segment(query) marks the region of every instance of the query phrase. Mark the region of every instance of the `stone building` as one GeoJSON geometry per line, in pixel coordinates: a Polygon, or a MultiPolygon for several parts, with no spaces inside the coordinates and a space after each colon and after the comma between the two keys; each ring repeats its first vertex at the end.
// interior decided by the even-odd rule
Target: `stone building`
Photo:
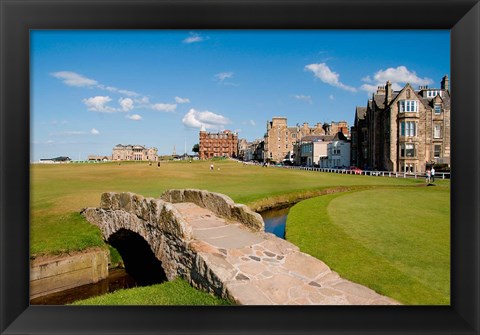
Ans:
{"type": "Polygon", "coordinates": [[[151,147],[153,148],[146,148],[145,146],[137,145],[126,145],[118,144],[113,148],[112,153],[112,160],[117,161],[158,161],[158,152],[157,148],[151,147]]]}
{"type": "Polygon", "coordinates": [[[207,159],[217,157],[231,157],[236,158],[238,155],[238,137],[237,133],[231,132],[230,130],[226,130],[222,132],[214,133],[210,133],[206,131],[204,127],[202,127],[199,134],[199,159],[207,159]]]}
{"type": "Polygon", "coordinates": [[[425,85],[416,90],[408,83],[399,91],[393,91],[390,82],[383,86],[378,87],[377,92],[373,94],[366,107],[357,107],[355,113],[355,119],[351,134],[352,145],[351,156],[352,165],[360,167],[381,170],[408,172],[424,172],[427,166],[433,163],[450,165],[450,102],[449,79],[446,75],[442,79],[440,88],[429,88],[425,85]]]}
{"type": "Polygon", "coordinates": [[[308,123],[303,123],[303,125],[287,126],[287,117],[273,117],[272,120],[267,122],[267,131],[264,137],[264,158],[266,161],[277,162],[281,162],[285,159],[290,157],[295,152],[294,145],[304,137],[314,135],[326,135],[335,134],[341,132],[348,137],[349,135],[349,128],[347,122],[345,121],[326,123],[318,123],[311,128],[308,123]]]}
{"type": "Polygon", "coordinates": [[[256,161],[260,162],[263,161],[264,143],[263,139],[257,139],[251,142],[247,142],[244,153],[243,160],[246,161],[256,161]]]}

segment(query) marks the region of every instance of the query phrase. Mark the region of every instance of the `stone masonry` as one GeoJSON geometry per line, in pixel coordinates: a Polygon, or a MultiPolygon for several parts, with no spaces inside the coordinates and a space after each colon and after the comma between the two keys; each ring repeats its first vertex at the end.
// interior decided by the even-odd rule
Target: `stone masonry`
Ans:
{"type": "Polygon", "coordinates": [[[156,257],[160,260],[169,281],[179,276],[190,282],[193,286],[243,305],[390,305],[399,303],[392,299],[378,294],[370,289],[344,279],[334,272],[323,262],[299,251],[298,247],[269,233],[265,233],[261,216],[243,205],[235,204],[228,196],[199,190],[170,190],[161,195],[159,199],[147,198],[131,193],[106,193],[102,195],[100,207],[83,209],[82,214],[87,220],[100,227],[105,240],[120,229],[127,229],[140,235],[147,241],[156,257]]]}

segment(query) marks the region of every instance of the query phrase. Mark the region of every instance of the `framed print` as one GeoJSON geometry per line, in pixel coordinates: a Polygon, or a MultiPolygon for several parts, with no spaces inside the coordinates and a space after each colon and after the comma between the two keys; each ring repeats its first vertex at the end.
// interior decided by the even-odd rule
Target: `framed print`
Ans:
{"type": "MultiPolygon", "coordinates": [[[[475,128],[479,126],[480,58],[480,6],[477,1],[388,1],[380,2],[339,0],[273,1],[174,1],[152,0],[45,1],[1,0],[1,17],[0,212],[0,330],[2,334],[37,333],[93,334],[120,333],[136,334],[219,333],[262,334],[266,333],[375,334],[393,333],[418,334],[479,334],[479,329],[479,175],[479,139],[475,128]],[[423,179],[432,166],[427,160],[438,162],[448,153],[451,159],[450,204],[442,203],[443,207],[450,205],[450,295],[446,303],[415,303],[398,306],[308,306],[299,300],[300,306],[161,306],[48,306],[32,303],[30,257],[37,245],[32,245],[33,204],[48,213],[49,199],[38,202],[38,197],[32,194],[32,184],[36,182],[31,167],[32,161],[43,160],[54,151],[37,150],[41,119],[32,110],[41,104],[43,111],[74,107],[73,100],[90,112],[98,124],[111,124],[127,134],[127,130],[112,122],[111,114],[122,115],[122,120],[139,124],[147,113],[174,113],[202,95],[176,93],[167,86],[161,88],[171,95],[172,101],[158,99],[145,81],[144,86],[133,88],[82,73],[82,62],[96,63],[95,50],[102,50],[105,57],[95,65],[99,72],[118,79],[118,73],[106,70],[109,57],[123,59],[124,81],[136,76],[138,83],[147,60],[141,53],[162,54],[162,60],[172,68],[175,61],[205,57],[195,68],[160,73],[175,87],[201,85],[189,82],[188,71],[204,75],[213,87],[210,99],[220,90],[241,108],[242,102],[230,92],[236,89],[247,93],[245,86],[259,87],[255,93],[268,95],[269,86],[256,82],[238,83],[235,71],[229,69],[201,71],[214,63],[222,64],[222,57],[250,61],[253,69],[269,64],[279,66],[293,60],[277,54],[286,35],[296,56],[315,52],[319,62],[304,57],[299,68],[302,76],[343,93],[327,93],[323,104],[328,106],[328,101],[352,99],[345,92],[365,91],[365,104],[379,96],[383,99],[397,99],[395,110],[403,118],[398,127],[384,134],[398,133],[398,150],[389,171],[423,179]],[[449,51],[441,45],[448,37],[437,38],[439,30],[448,33],[450,38],[450,75],[435,73],[434,81],[406,66],[380,64],[375,56],[386,50],[386,57],[422,58],[424,68],[436,68],[449,51]],[[362,78],[362,88],[357,88],[328,66],[329,56],[339,56],[351,59],[362,57],[378,61],[362,78]],[[309,34],[329,32],[343,53],[329,54],[320,48],[302,49],[313,41],[302,37],[309,34]],[[206,40],[223,52],[216,61],[214,54],[203,54],[194,48],[206,40]],[[431,105],[431,125],[424,125],[418,116],[423,110],[414,97],[431,105]],[[155,34],[163,36],[162,47],[172,51],[173,58],[163,57],[162,48],[155,48],[151,42],[155,34]],[[428,149],[419,142],[424,126],[433,134],[428,149]],[[407,79],[400,84],[384,80],[393,71],[407,79]],[[442,115],[447,115],[447,99],[450,135],[448,142],[442,135],[446,128],[442,115]],[[226,49],[219,49],[219,36],[232,40],[226,49]],[[409,84],[441,86],[436,92],[426,86],[417,91],[409,84]],[[39,69],[47,73],[45,81],[34,74],[39,69]],[[121,48],[107,44],[114,35],[121,48]],[[52,83],[61,88],[55,94],[48,89],[52,83]],[[94,35],[100,38],[93,43],[83,43],[94,35]],[[172,40],[181,47],[177,50],[167,43],[172,40]],[[350,31],[350,40],[339,42],[350,31]],[[61,58],[70,56],[70,64],[61,58]],[[77,62],[75,68],[65,66],[77,62]],[[253,54],[262,56],[262,63],[253,54]],[[60,108],[54,102],[63,101],[60,108]],[[42,64],[56,65],[42,68],[42,64]]],[[[185,127],[195,129],[195,134],[175,142],[163,141],[175,158],[195,144],[200,158],[216,158],[230,153],[208,152],[204,144],[219,138],[226,149],[238,130],[227,132],[225,128],[235,116],[212,112],[205,102],[201,109],[185,108],[181,119],[185,127]]],[[[158,172],[167,169],[157,158],[156,148],[118,145],[112,144],[112,156],[101,150],[92,160],[118,160],[118,169],[128,167],[126,160],[150,161],[143,168],[158,172]]],[[[52,116],[48,121],[56,127],[64,121],[86,126],[80,132],[51,127],[41,140],[44,147],[65,136],[102,135],[105,129],[84,123],[86,116],[70,121],[52,116]]],[[[360,159],[363,148],[357,147],[357,164],[318,160],[316,168],[329,167],[355,174],[378,174],[378,168],[360,159]]],[[[333,126],[337,135],[361,130],[334,119],[330,124],[321,119],[317,126],[296,125],[299,134],[303,128],[316,129],[326,137],[333,126]]],[[[303,110],[292,102],[310,106],[317,102],[311,93],[291,91],[283,93],[290,101],[277,101],[277,105],[303,110]]],[[[296,154],[277,154],[270,150],[267,165],[292,165],[296,154]]],[[[271,112],[266,115],[268,132],[286,120],[271,112]]],[[[74,150],[67,154],[81,161],[86,149],[76,142],[67,142],[74,150]]],[[[111,234],[109,241],[121,251],[123,236],[111,234]]],[[[225,165],[211,166],[205,175],[220,175],[225,165]]],[[[264,121],[247,117],[245,111],[244,129],[264,121]]],[[[148,130],[157,137],[159,119],[152,119],[148,130]]],[[[292,74],[290,87],[302,87],[298,78],[292,74]]],[[[298,164],[314,169],[314,161],[306,159],[298,164]]],[[[86,209],[84,216],[94,221],[94,209],[86,209]]],[[[102,208],[116,196],[102,197],[102,208]]],[[[162,199],[175,199],[173,192],[162,195],[162,199]]],[[[269,76],[282,83],[272,68],[269,76]]],[[[386,113],[381,119],[386,125],[391,117],[386,113]]],[[[368,108],[356,106],[355,115],[368,108]]],[[[440,246],[431,245],[435,252],[443,252],[440,246]]],[[[328,148],[339,154],[343,147],[328,148]]],[[[157,265],[153,259],[148,265],[150,270],[157,265]]],[[[62,185],[46,186],[58,191],[62,185]]],[[[240,155],[236,143],[233,156],[240,155]]],[[[217,252],[228,252],[220,245],[217,252]]],[[[244,112],[237,106],[236,115],[244,112]]],[[[248,261],[259,258],[252,254],[248,261]]],[[[390,144],[389,139],[378,147],[390,144]]]]}

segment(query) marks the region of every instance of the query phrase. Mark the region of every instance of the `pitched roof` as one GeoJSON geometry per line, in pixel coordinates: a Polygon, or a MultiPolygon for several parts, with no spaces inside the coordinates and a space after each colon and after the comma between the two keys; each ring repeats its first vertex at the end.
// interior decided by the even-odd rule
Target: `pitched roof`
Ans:
{"type": "Polygon", "coordinates": [[[334,136],[335,135],[308,135],[303,137],[302,137],[301,141],[304,142],[325,141],[329,141],[333,140],[334,136]]]}
{"type": "Polygon", "coordinates": [[[357,106],[356,109],[356,115],[357,119],[361,120],[365,119],[365,114],[367,110],[367,107],[361,107],[357,106]]]}

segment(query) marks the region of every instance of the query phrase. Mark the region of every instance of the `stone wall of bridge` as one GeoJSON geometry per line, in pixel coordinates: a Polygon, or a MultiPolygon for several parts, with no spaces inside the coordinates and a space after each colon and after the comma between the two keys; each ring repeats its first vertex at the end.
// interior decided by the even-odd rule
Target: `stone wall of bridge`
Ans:
{"type": "Polygon", "coordinates": [[[168,280],[172,280],[177,277],[181,277],[190,282],[194,286],[221,296],[227,296],[221,279],[208,265],[210,261],[199,253],[205,246],[193,238],[192,229],[185,221],[183,217],[172,203],[189,202],[208,209],[225,220],[243,224],[249,231],[263,231],[264,227],[263,220],[259,214],[252,211],[245,205],[236,204],[227,196],[202,190],[187,189],[185,190],[168,190],[158,198],[147,198],[140,195],[128,192],[122,193],[107,192],[102,194],[99,208],[84,208],[81,213],[89,222],[99,227],[105,241],[121,229],[129,230],[141,236],[149,245],[156,258],[161,261],[168,280]]]}

